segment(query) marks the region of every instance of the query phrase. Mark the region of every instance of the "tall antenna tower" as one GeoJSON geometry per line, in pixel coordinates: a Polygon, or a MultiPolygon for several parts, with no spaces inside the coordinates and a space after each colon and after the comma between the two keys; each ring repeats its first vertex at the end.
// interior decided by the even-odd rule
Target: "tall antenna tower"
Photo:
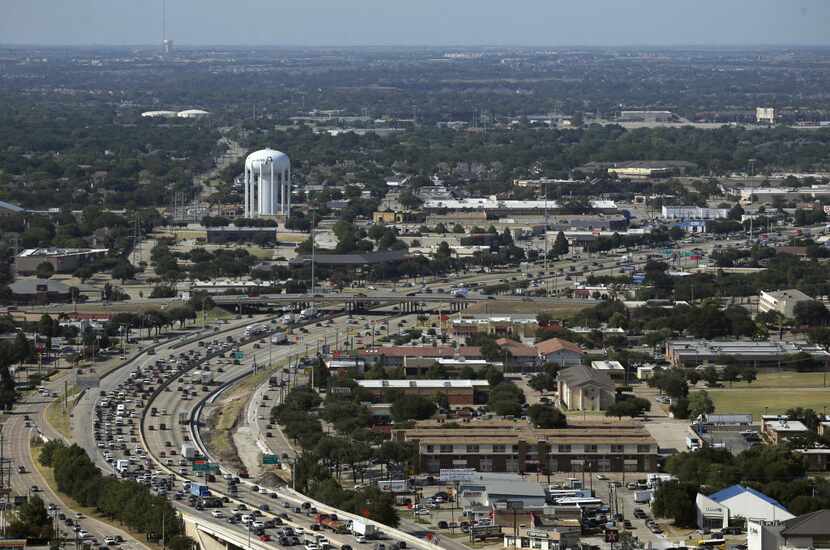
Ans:
{"type": "Polygon", "coordinates": [[[167,38],[166,11],[166,0],[162,0],[162,44],[163,52],[166,56],[172,54],[173,48],[173,41],[167,38]]]}

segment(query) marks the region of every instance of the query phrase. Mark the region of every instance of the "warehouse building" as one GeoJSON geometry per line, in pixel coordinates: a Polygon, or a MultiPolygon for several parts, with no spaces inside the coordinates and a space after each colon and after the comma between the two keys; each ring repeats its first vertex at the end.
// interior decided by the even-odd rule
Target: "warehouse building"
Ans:
{"type": "Polygon", "coordinates": [[[58,248],[35,248],[24,250],[15,257],[15,270],[18,275],[31,275],[37,272],[37,267],[43,263],[51,264],[55,273],[70,273],[82,266],[108,254],[108,249],[80,249],[58,248]]]}
{"type": "Polygon", "coordinates": [[[397,440],[417,442],[419,451],[418,465],[421,472],[438,472],[442,469],[457,468],[471,468],[481,472],[555,473],[560,472],[653,472],[657,470],[658,447],[656,442],[640,423],[615,421],[599,418],[586,422],[569,420],[569,427],[556,429],[536,429],[528,423],[502,420],[472,422],[456,427],[433,421],[419,422],[415,428],[397,431],[393,435],[397,440]]]}
{"type": "Polygon", "coordinates": [[[273,226],[269,227],[239,227],[232,225],[227,226],[211,227],[206,228],[206,234],[207,242],[213,244],[222,244],[232,242],[268,242],[275,243],[277,239],[277,228],[273,226]]]}
{"type": "Polygon", "coordinates": [[[778,366],[793,355],[804,352],[817,361],[825,361],[830,360],[830,354],[820,346],[810,344],[805,341],[771,342],[749,341],[670,340],[666,342],[665,358],[674,367],[694,367],[702,364],[717,363],[725,358],[734,363],[740,365],[757,367],[768,366],[778,366]]]}

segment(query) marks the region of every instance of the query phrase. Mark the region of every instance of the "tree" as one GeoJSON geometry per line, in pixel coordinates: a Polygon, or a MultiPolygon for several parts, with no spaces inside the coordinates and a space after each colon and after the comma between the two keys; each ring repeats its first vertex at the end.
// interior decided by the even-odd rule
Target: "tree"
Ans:
{"type": "Polygon", "coordinates": [[[457,234],[461,234],[465,233],[464,227],[460,224],[455,224],[453,228],[453,233],[457,234]]]}
{"type": "Polygon", "coordinates": [[[48,540],[51,536],[51,527],[52,523],[43,500],[37,495],[33,495],[23,504],[19,508],[17,512],[17,517],[11,523],[8,528],[7,536],[18,538],[25,538],[35,540],[48,540]]]}
{"type": "Polygon", "coordinates": [[[651,404],[649,400],[635,397],[635,398],[622,399],[610,405],[606,410],[606,416],[617,416],[618,418],[622,418],[622,416],[637,417],[643,415],[651,409],[651,404]]]}
{"type": "Polygon", "coordinates": [[[715,410],[714,404],[709,394],[704,390],[690,393],[688,399],[689,416],[694,419],[699,417],[699,416],[713,413],[715,410]]]}
{"type": "Polygon", "coordinates": [[[692,527],[696,526],[697,515],[695,501],[699,486],[689,483],[683,483],[675,481],[661,483],[655,492],[652,509],[656,517],[673,519],[676,527],[692,527]]]}
{"type": "Polygon", "coordinates": [[[739,379],[740,375],[740,368],[733,364],[728,364],[723,370],[722,376],[723,380],[729,382],[731,388],[733,383],[739,379]]]}
{"type": "Polygon", "coordinates": [[[567,426],[567,417],[557,408],[551,405],[535,404],[528,408],[528,415],[531,421],[536,427],[545,429],[558,428],[563,428],[567,426]]]}
{"type": "Polygon", "coordinates": [[[531,377],[528,381],[528,385],[533,389],[541,393],[545,391],[554,391],[557,387],[556,373],[541,372],[531,377]]]}
{"type": "Polygon", "coordinates": [[[670,406],[669,408],[674,418],[681,419],[689,419],[689,402],[688,398],[684,397],[675,400],[670,406]]]}
{"type": "Polygon", "coordinates": [[[121,260],[112,270],[111,274],[114,279],[118,279],[122,281],[122,285],[127,279],[131,279],[135,275],[136,271],[135,267],[127,260],[121,260]]]}
{"type": "Polygon", "coordinates": [[[758,370],[753,367],[744,367],[741,371],[741,379],[749,384],[750,384],[757,379],[758,370]]]}
{"type": "Polygon", "coordinates": [[[392,403],[391,410],[392,417],[396,422],[400,422],[408,420],[424,420],[432,417],[437,410],[435,403],[431,400],[425,397],[417,395],[403,395],[397,399],[392,403]]]}
{"type": "Polygon", "coordinates": [[[551,249],[551,254],[558,256],[562,256],[568,254],[569,250],[569,244],[567,239],[563,231],[559,231],[551,249]]]}
{"type": "Polygon", "coordinates": [[[43,279],[47,279],[53,276],[55,272],[54,267],[50,262],[45,261],[37,265],[36,270],[36,277],[43,279]]]}
{"type": "Polygon", "coordinates": [[[814,300],[798,302],[793,309],[793,313],[796,320],[800,325],[816,326],[826,324],[830,315],[826,307],[823,303],[814,300]]]}
{"type": "Polygon", "coordinates": [[[703,380],[711,387],[716,386],[720,378],[720,377],[716,369],[712,366],[707,366],[703,371],[702,376],[703,380]]]}

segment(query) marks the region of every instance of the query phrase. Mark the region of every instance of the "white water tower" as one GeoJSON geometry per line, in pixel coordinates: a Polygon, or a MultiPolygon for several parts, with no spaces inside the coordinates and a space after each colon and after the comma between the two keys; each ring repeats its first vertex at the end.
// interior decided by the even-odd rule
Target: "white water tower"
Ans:
{"type": "Polygon", "coordinates": [[[291,197],[291,170],[289,157],[284,153],[268,148],[251,153],[246,159],[245,164],[244,187],[244,215],[247,219],[259,216],[272,216],[281,215],[288,219],[290,213],[291,197]]]}

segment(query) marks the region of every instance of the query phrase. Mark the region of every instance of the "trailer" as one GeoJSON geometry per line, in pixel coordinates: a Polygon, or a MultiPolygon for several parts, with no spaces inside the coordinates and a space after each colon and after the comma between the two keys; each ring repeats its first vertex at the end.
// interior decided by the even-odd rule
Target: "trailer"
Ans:
{"type": "Polygon", "coordinates": [[[316,515],[316,523],[337,533],[345,532],[346,528],[345,522],[338,520],[336,514],[321,514],[316,515]]]}
{"type": "Polygon", "coordinates": [[[392,480],[390,481],[382,480],[377,482],[377,486],[380,491],[390,493],[404,493],[409,491],[408,481],[404,480],[392,480]]]}
{"type": "Polygon", "coordinates": [[[650,502],[653,494],[651,490],[639,490],[634,492],[634,502],[638,504],[645,504],[650,502]]]}
{"type": "Polygon", "coordinates": [[[181,449],[181,456],[186,459],[191,459],[196,458],[199,454],[195,446],[189,443],[183,443],[181,449]]]}
{"type": "Polygon", "coordinates": [[[271,337],[271,344],[280,345],[288,343],[287,333],[283,332],[274,332],[271,337]]]}
{"type": "Polygon", "coordinates": [[[377,530],[374,525],[366,522],[360,519],[354,519],[351,525],[351,529],[352,533],[363,536],[369,538],[373,537],[377,532],[377,530]]]}
{"type": "Polygon", "coordinates": [[[208,486],[206,485],[195,483],[191,483],[190,487],[190,491],[191,495],[198,497],[205,497],[210,496],[210,492],[208,486]]]}

